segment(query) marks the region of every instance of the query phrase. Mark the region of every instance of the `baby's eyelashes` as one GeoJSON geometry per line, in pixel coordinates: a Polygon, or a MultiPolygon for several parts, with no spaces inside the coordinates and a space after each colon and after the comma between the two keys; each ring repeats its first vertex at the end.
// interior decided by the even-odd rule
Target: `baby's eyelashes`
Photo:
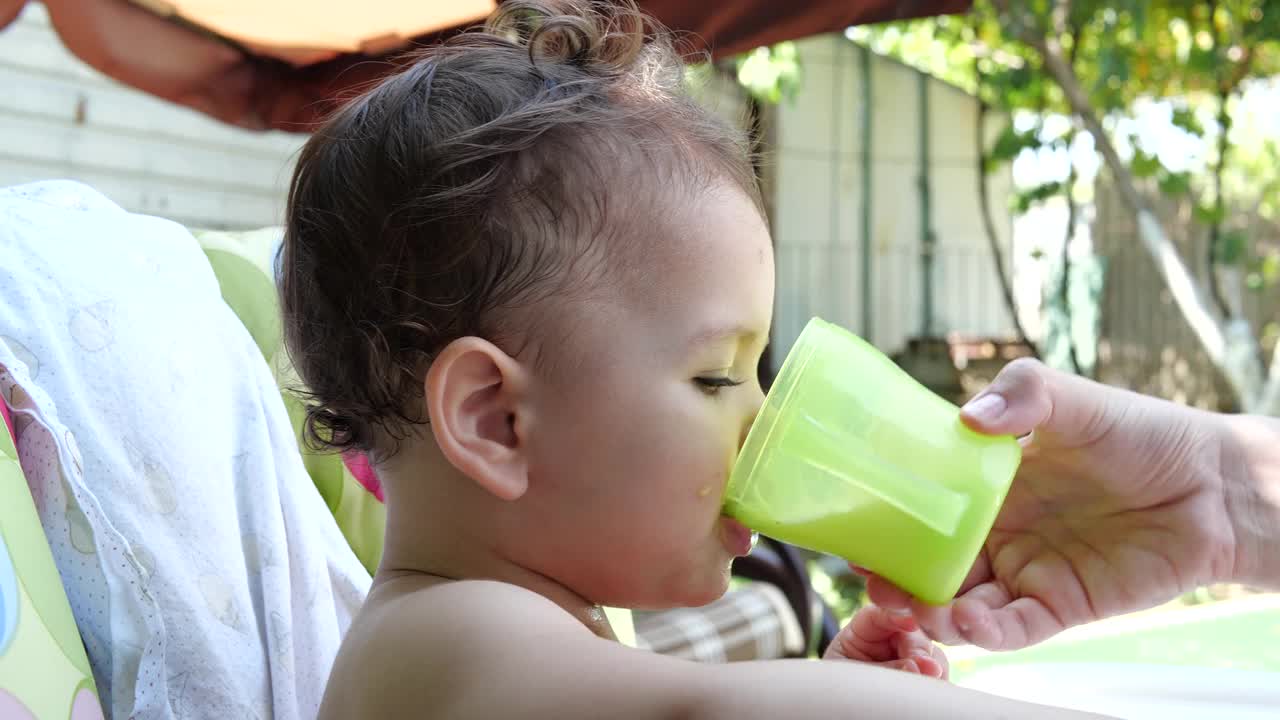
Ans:
{"type": "Polygon", "coordinates": [[[693,381],[696,386],[706,394],[712,396],[718,395],[725,388],[729,388],[742,385],[746,382],[728,377],[718,377],[696,377],[693,381]]]}

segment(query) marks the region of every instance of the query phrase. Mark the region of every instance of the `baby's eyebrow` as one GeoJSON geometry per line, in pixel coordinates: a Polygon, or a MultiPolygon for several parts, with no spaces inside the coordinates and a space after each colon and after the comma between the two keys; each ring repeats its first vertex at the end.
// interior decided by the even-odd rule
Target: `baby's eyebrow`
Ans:
{"type": "Polygon", "coordinates": [[[732,325],[728,326],[713,326],[695,333],[690,340],[690,345],[696,346],[707,344],[713,344],[730,340],[737,340],[744,339],[751,340],[756,338],[759,334],[756,330],[744,325],[732,325]]]}

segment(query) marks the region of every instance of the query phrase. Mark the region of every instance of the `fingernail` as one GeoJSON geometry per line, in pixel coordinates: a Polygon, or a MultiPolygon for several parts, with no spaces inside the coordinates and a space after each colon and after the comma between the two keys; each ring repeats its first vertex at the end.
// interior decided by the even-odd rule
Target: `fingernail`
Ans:
{"type": "Polygon", "coordinates": [[[887,614],[899,617],[908,617],[912,615],[910,608],[902,607],[883,607],[883,608],[887,614]]]}
{"type": "Polygon", "coordinates": [[[905,632],[913,632],[918,629],[918,625],[915,619],[908,615],[892,615],[891,620],[897,628],[905,632]]]}
{"type": "Polygon", "coordinates": [[[985,424],[995,423],[1001,417],[1007,408],[1007,402],[1003,396],[997,393],[987,393],[972,400],[962,408],[962,413],[972,419],[985,424]]]}
{"type": "Polygon", "coordinates": [[[930,657],[921,655],[914,658],[915,662],[917,666],[923,674],[936,678],[941,676],[941,666],[930,657]]]}

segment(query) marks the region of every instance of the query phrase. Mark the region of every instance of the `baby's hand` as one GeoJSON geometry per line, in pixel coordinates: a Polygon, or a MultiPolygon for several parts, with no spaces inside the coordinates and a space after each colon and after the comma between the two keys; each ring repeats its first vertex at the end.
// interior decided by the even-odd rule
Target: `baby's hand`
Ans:
{"type": "Polygon", "coordinates": [[[860,609],[853,618],[838,634],[826,651],[824,659],[844,659],[870,663],[942,679],[948,679],[949,666],[945,653],[924,634],[912,616],[897,615],[877,606],[869,606],[860,609]]]}

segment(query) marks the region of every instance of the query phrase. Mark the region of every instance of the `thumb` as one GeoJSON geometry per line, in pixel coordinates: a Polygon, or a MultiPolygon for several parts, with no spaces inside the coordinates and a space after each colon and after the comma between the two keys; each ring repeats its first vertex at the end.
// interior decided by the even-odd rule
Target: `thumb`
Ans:
{"type": "Polygon", "coordinates": [[[1107,409],[1109,393],[1115,391],[1100,384],[1049,368],[1034,359],[1018,359],[1006,366],[986,389],[966,404],[961,411],[961,418],[969,427],[984,434],[1025,436],[1033,431],[1042,434],[1077,439],[1087,435],[1107,409]]]}

